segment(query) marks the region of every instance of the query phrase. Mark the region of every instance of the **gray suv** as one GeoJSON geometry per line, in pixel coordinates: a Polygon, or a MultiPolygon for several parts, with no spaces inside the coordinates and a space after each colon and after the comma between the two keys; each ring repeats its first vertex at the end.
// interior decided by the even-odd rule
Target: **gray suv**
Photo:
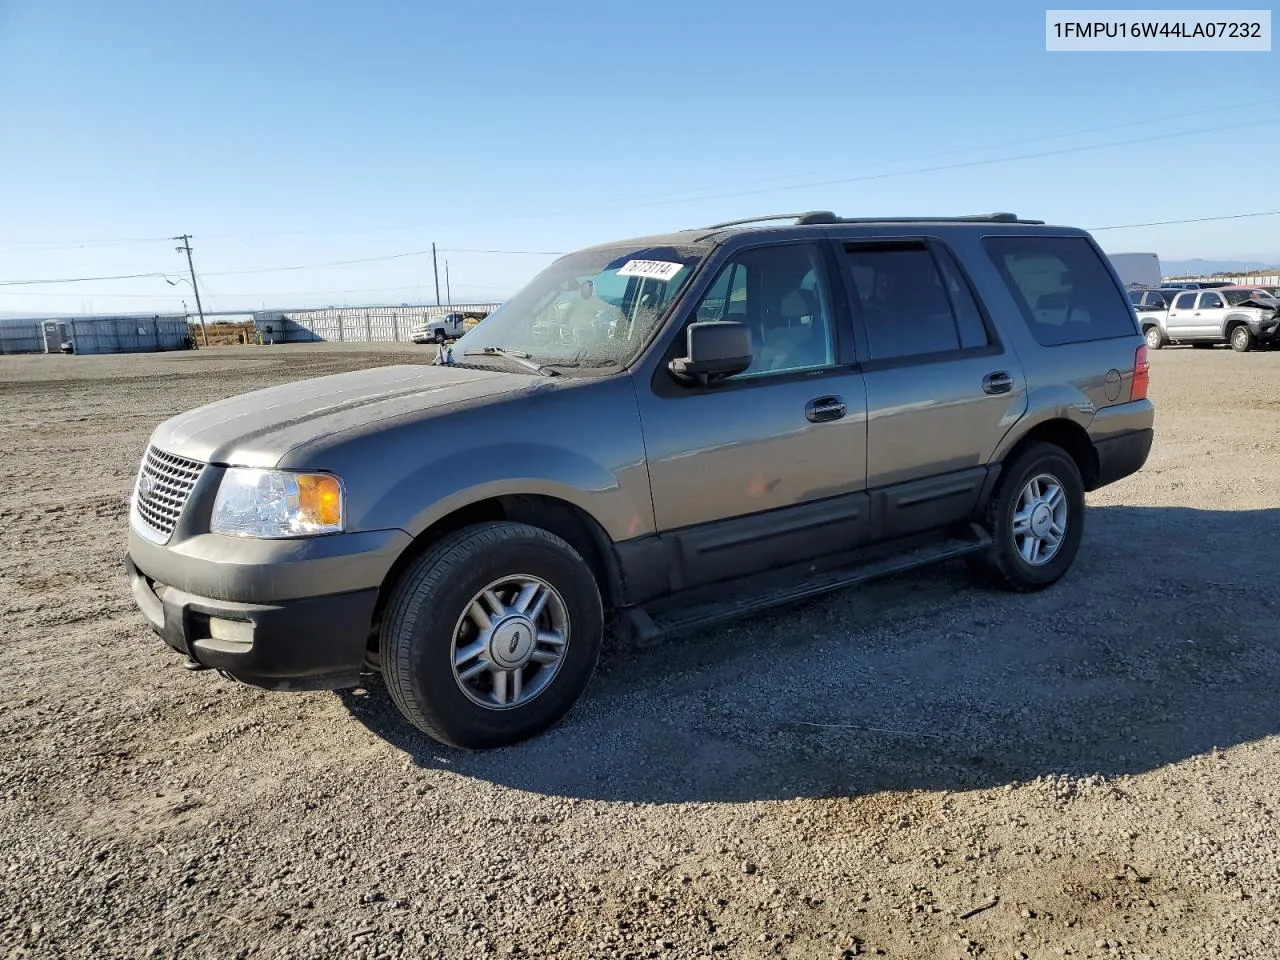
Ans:
{"type": "Polygon", "coordinates": [[[989,578],[1016,591],[1042,589],[1065,575],[1082,541],[1085,493],[1141,469],[1153,441],[1146,346],[1122,283],[1087,232],[999,214],[953,218],[851,220],[820,212],[737,222],[599,246],[562,257],[429,365],[395,365],[278,386],[197,408],[154,430],[133,494],[127,564],[135,600],[156,631],[196,669],[213,668],[239,681],[274,689],[340,688],[376,670],[407,720],[444,743],[476,748],[511,743],[541,732],[563,717],[587,687],[608,625],[642,640],[676,634],[924,564],[962,557],[989,578]]]}

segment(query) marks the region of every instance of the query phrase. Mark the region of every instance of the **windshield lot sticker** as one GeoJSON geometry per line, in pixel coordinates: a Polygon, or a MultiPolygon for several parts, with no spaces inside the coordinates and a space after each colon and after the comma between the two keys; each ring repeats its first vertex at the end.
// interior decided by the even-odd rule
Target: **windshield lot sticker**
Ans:
{"type": "Polygon", "coordinates": [[[683,269],[683,264],[670,262],[650,260],[630,260],[622,268],[617,271],[617,275],[622,277],[633,276],[656,279],[667,282],[683,269]]]}

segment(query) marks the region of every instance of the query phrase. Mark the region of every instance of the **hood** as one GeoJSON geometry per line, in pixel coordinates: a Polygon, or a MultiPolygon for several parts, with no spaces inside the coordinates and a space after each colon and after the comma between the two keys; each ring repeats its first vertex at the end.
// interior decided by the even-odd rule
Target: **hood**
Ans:
{"type": "Polygon", "coordinates": [[[425,416],[449,406],[522,390],[545,379],[535,375],[431,365],[397,365],[315,378],[255,391],[205,405],[165,421],[153,433],[151,443],[166,452],[198,461],[260,467],[274,467],[292,447],[384,419],[420,413],[425,416]]]}

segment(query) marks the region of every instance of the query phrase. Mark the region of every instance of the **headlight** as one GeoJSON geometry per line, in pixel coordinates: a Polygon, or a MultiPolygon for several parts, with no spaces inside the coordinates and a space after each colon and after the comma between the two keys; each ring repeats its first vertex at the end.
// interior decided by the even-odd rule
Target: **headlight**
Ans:
{"type": "Polygon", "coordinates": [[[213,532],[237,536],[263,538],[283,538],[342,532],[344,519],[344,493],[341,481],[333,475],[229,467],[223,476],[213,507],[211,526],[213,532]]]}

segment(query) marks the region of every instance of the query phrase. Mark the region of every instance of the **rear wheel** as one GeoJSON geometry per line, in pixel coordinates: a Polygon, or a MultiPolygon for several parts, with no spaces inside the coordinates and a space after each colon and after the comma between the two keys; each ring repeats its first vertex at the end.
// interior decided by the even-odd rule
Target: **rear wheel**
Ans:
{"type": "Polygon", "coordinates": [[[467,748],[485,748],[511,744],[539,734],[559,721],[573,706],[587,686],[599,656],[603,628],[602,602],[593,574],[579,554],[564,541],[546,531],[525,524],[500,522],[473,526],[451,534],[426,553],[403,574],[390,599],[381,634],[385,679],[395,704],[410,722],[442,743],[467,748]]]}
{"type": "Polygon", "coordinates": [[[1149,326],[1145,332],[1145,338],[1149,349],[1154,350],[1159,350],[1164,344],[1164,338],[1160,329],[1158,326],[1149,326]]]}
{"type": "Polygon", "coordinates": [[[1010,590],[1027,591],[1041,589],[1059,580],[1071,566],[1082,539],[1084,519],[1084,486],[1076,462],[1061,447],[1039,441],[1029,446],[1005,466],[1004,476],[987,509],[984,525],[993,539],[988,551],[976,557],[973,565],[989,579],[1010,590]]]}
{"type": "Polygon", "coordinates": [[[1254,336],[1247,326],[1241,324],[1232,329],[1229,335],[1231,347],[1237,352],[1248,352],[1254,347],[1254,336]]]}

